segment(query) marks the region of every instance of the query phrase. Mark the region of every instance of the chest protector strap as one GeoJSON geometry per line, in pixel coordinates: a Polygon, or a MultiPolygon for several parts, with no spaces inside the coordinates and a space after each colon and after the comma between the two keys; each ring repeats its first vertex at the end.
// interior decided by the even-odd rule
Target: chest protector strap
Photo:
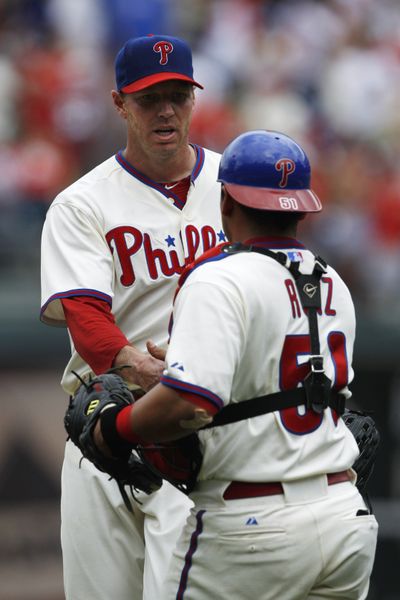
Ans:
{"type": "Polygon", "coordinates": [[[317,313],[321,311],[321,298],[320,279],[325,272],[327,266],[324,260],[316,256],[312,274],[302,274],[299,269],[299,262],[290,260],[284,252],[273,252],[267,249],[235,243],[225,247],[222,251],[231,254],[242,252],[256,252],[272,258],[288,269],[294,279],[302,306],[308,318],[309,326],[310,346],[309,371],[302,383],[303,387],[262,396],[226,406],[220,412],[216,414],[212,423],[204,428],[206,429],[231,423],[252,417],[284,409],[303,405],[319,414],[329,407],[333,408],[339,415],[343,414],[345,406],[345,397],[332,388],[332,382],[326,375],[324,371],[323,357],[320,352],[320,345],[317,313]]]}

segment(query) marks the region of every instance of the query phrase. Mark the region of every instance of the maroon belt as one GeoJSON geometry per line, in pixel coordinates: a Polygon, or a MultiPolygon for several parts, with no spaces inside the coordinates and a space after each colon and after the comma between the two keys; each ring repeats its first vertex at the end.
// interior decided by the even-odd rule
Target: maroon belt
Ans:
{"type": "MultiPolygon", "coordinates": [[[[232,481],[225,490],[223,497],[226,500],[276,495],[284,493],[283,487],[280,482],[248,482],[232,481]]],[[[350,476],[347,470],[344,471],[327,474],[328,485],[331,485],[351,480],[350,476]]]]}

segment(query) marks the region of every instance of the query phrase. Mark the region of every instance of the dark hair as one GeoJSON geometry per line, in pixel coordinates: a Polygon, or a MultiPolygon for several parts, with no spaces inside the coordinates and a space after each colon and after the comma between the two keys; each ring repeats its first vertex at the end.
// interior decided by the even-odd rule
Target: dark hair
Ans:
{"type": "Polygon", "coordinates": [[[249,221],[258,229],[261,230],[264,228],[268,229],[272,228],[278,231],[283,232],[297,227],[299,221],[301,221],[306,215],[306,213],[300,212],[291,212],[275,211],[254,209],[241,204],[237,203],[241,210],[249,221]]]}

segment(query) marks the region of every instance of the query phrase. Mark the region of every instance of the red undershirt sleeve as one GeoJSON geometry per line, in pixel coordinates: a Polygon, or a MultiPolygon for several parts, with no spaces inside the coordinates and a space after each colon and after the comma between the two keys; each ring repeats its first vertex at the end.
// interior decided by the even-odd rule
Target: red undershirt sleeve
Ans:
{"type": "Polygon", "coordinates": [[[118,435],[125,440],[133,444],[145,444],[146,442],[132,431],[131,418],[133,408],[134,410],[134,405],[123,408],[119,413],[116,418],[116,428],[118,435]]]}
{"type": "Polygon", "coordinates": [[[111,368],[114,358],[123,347],[130,344],[128,340],[115,323],[115,319],[108,302],[87,296],[65,298],[61,300],[63,306],[66,322],[76,350],[84,361],[89,365],[95,374],[101,374],[111,368]]]}

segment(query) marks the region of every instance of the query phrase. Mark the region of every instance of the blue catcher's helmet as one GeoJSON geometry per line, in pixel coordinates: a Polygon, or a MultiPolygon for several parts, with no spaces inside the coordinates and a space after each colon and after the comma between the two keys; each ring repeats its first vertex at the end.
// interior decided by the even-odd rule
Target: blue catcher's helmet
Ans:
{"type": "Polygon", "coordinates": [[[223,183],[229,194],[239,203],[255,209],[275,211],[294,212],[319,212],[322,208],[320,200],[310,188],[310,181],[311,171],[309,161],[304,151],[293,139],[282,133],[273,131],[261,130],[256,130],[241,134],[230,143],[222,154],[217,181],[223,183]]]}

